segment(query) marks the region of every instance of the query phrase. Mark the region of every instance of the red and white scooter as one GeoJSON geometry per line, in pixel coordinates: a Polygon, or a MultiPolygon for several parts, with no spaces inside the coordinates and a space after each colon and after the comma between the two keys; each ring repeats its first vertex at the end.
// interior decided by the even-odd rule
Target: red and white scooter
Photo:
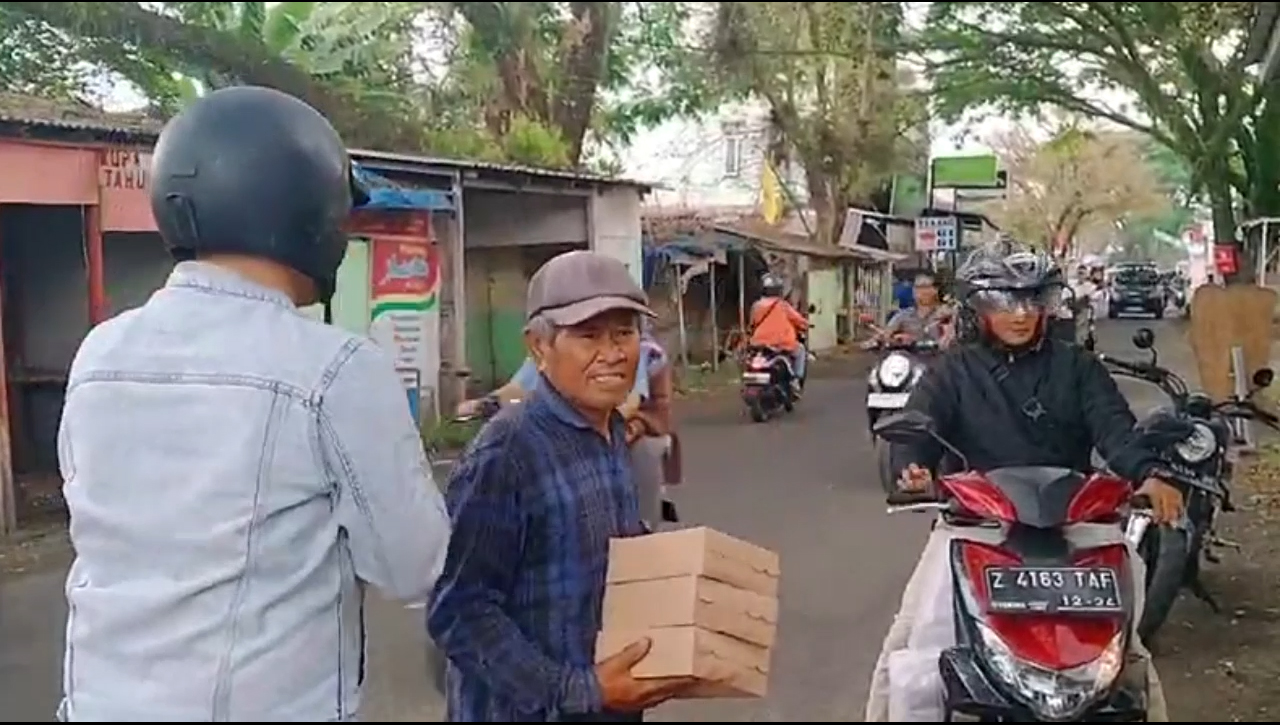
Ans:
{"type": "MultiPolygon", "coordinates": [[[[939,497],[923,502],[919,496],[896,494],[890,497],[891,511],[936,509],[957,534],[948,552],[953,594],[954,644],[942,650],[938,663],[944,695],[945,722],[976,719],[981,722],[1125,722],[1146,720],[1147,684],[1145,662],[1131,667],[1130,642],[1136,602],[1129,549],[1124,545],[1121,520],[1132,499],[1132,487],[1125,481],[1106,474],[1088,475],[1062,468],[1018,467],[983,472],[968,470],[938,479],[939,497]],[[1100,524],[1116,526],[1115,540],[1083,547],[1072,544],[1071,527],[1100,524]],[[975,533],[971,540],[964,533],[970,526],[975,533]]],[[[932,437],[968,466],[956,448],[941,438],[928,416],[913,410],[880,418],[873,432],[888,441],[906,443],[932,437]]]]}

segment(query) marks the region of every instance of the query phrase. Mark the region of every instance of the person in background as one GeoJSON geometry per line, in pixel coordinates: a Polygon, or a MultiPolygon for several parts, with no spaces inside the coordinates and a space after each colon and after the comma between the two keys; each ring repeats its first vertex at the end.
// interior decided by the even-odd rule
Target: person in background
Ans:
{"type": "Polygon", "coordinates": [[[935,276],[925,270],[916,274],[913,284],[914,307],[901,310],[894,314],[883,329],[869,340],[863,343],[863,347],[872,348],[892,339],[899,338],[914,341],[932,340],[943,346],[949,344],[954,336],[952,310],[942,304],[935,276]]]}
{"type": "Polygon", "coordinates": [[[646,295],[619,260],[581,249],[554,257],[532,276],[528,289],[526,341],[540,375],[521,405],[506,406],[483,427],[453,471],[446,494],[455,529],[443,571],[432,598],[426,623],[431,637],[448,658],[447,689],[448,722],[639,722],[645,710],[686,691],[698,681],[693,679],[639,680],[630,671],[646,654],[651,643],[645,638],[596,665],[595,640],[600,628],[610,538],[644,533],[629,460],[627,424],[619,410],[632,390],[641,351],[640,316],[651,316],[646,295]]]}
{"type": "Polygon", "coordinates": [[[750,314],[750,345],[776,349],[788,354],[794,374],[793,382],[797,390],[803,388],[806,372],[807,352],[800,340],[800,335],[808,330],[808,321],[783,295],[783,284],[780,278],[772,274],[766,274],[762,281],[762,297],[753,304],[750,314]]]}
{"type": "Polygon", "coordinates": [[[899,272],[895,280],[893,288],[893,295],[896,305],[899,310],[905,310],[910,309],[916,306],[912,275],[903,272],[899,272]]]}
{"type": "Polygon", "coordinates": [[[651,529],[656,530],[663,521],[675,521],[674,507],[666,496],[666,485],[679,483],[681,479],[681,457],[679,441],[674,429],[671,406],[674,392],[674,376],[669,357],[652,333],[652,322],[646,318],[642,322],[641,363],[637,371],[636,388],[620,410],[626,420],[628,440],[631,444],[631,459],[642,518],[651,529]],[[664,508],[672,509],[664,516],[664,508]]]}
{"type": "MultiPolygon", "coordinates": [[[[626,422],[631,451],[633,471],[643,519],[650,528],[656,530],[664,519],[664,508],[675,509],[665,494],[665,485],[680,483],[680,453],[679,440],[673,429],[670,409],[674,384],[673,368],[665,351],[652,334],[652,322],[646,318],[642,322],[641,354],[638,359],[635,386],[619,410],[626,422]]],[[[509,381],[486,396],[502,405],[518,403],[536,386],[539,376],[536,362],[531,355],[525,359],[521,366],[509,381]]],[[[483,399],[463,402],[458,408],[459,417],[474,415],[483,408],[483,399]]]]}
{"type": "Polygon", "coordinates": [[[409,603],[425,602],[444,560],[450,526],[391,356],[368,339],[303,316],[298,308],[329,301],[349,239],[343,227],[353,207],[368,198],[354,179],[346,148],[326,119],[297,98],[261,87],[233,87],[196,99],[164,127],[155,148],[150,180],[152,209],[161,237],[178,263],[166,283],[144,304],[93,327],[73,361],[57,440],[75,559],[68,576],[64,695],[58,719],[65,722],[354,722],[365,683],[363,601],[368,585],[409,603]]]}

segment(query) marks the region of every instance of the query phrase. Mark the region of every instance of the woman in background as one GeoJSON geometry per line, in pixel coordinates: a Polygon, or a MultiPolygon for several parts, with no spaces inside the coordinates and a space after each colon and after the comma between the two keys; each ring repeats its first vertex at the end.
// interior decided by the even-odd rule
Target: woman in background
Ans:
{"type": "Polygon", "coordinates": [[[670,358],[652,333],[652,322],[646,319],[642,323],[641,358],[638,371],[636,390],[620,411],[627,420],[627,435],[631,448],[632,472],[638,495],[642,518],[655,530],[665,521],[674,521],[674,506],[667,500],[666,485],[679,483],[681,478],[680,449],[674,430],[671,407],[674,388],[674,376],[670,358]]]}

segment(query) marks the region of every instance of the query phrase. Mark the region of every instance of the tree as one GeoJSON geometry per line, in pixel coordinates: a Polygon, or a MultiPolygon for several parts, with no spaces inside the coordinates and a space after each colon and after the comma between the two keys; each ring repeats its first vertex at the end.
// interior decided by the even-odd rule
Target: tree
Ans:
{"type": "MultiPolygon", "coordinates": [[[[408,119],[382,116],[335,78],[366,77],[350,65],[338,72],[314,74],[266,44],[261,33],[266,3],[167,3],[154,10],[137,3],[63,3],[7,2],[0,5],[9,17],[23,22],[29,32],[54,34],[74,49],[74,61],[119,74],[142,90],[163,111],[171,111],[190,90],[186,78],[194,77],[217,85],[246,84],[275,87],[307,102],[325,114],[351,144],[385,146],[409,142],[419,133],[408,119]],[[234,31],[224,25],[232,16],[239,19],[234,31]]],[[[349,44],[358,45],[362,37],[348,37],[349,44]]],[[[378,31],[391,31],[388,23],[378,31]]]]}
{"type": "Polygon", "coordinates": [[[901,3],[769,2],[721,2],[716,20],[713,48],[727,87],[762,99],[768,104],[779,139],[779,154],[793,153],[805,172],[809,203],[817,217],[813,235],[820,243],[835,244],[842,232],[847,209],[877,191],[897,172],[927,153],[927,133],[921,133],[924,111],[923,99],[905,86],[908,79],[898,65],[897,44],[902,21],[901,3]]]}
{"type": "Polygon", "coordinates": [[[1280,112],[1280,85],[1257,85],[1246,67],[1247,28],[1257,3],[933,2],[920,46],[935,53],[930,66],[938,113],[950,119],[986,109],[1033,113],[1049,106],[1106,121],[1146,134],[1187,161],[1193,190],[1209,197],[1217,239],[1232,239],[1236,221],[1233,190],[1241,193],[1251,214],[1280,210],[1280,112]],[[1131,103],[1110,106],[1099,99],[1108,94],[1131,98],[1131,103]]]}
{"type": "Polygon", "coordinates": [[[1072,253],[1078,235],[1094,227],[1115,230],[1120,224],[1163,214],[1169,207],[1169,197],[1144,157],[1142,139],[1131,133],[1097,131],[1073,125],[1063,128],[1046,143],[1039,143],[1021,128],[1004,134],[994,145],[1008,172],[1009,186],[1006,199],[992,205],[991,213],[1001,228],[1024,240],[1039,242],[1060,258],[1072,253]]]}
{"type": "Polygon", "coordinates": [[[271,86],[300,97],[327,114],[350,144],[560,166],[580,164],[589,139],[625,138],[641,125],[704,106],[709,85],[688,60],[693,56],[681,43],[691,3],[590,2],[552,3],[266,3],[256,2],[50,3],[0,2],[0,30],[13,30],[0,44],[2,52],[12,37],[15,49],[0,61],[0,70],[13,69],[0,86],[82,98],[94,69],[116,72],[136,85],[162,113],[170,113],[195,91],[241,83],[271,86]],[[664,80],[653,83],[651,69],[666,71],[664,80]],[[432,57],[424,59],[414,48],[431,46],[432,57]]]}

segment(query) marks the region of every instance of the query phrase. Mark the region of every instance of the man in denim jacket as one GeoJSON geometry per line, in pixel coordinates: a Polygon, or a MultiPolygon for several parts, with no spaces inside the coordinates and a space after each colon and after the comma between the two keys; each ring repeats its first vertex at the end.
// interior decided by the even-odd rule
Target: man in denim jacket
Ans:
{"type": "Polygon", "coordinates": [[[85,339],[72,365],[59,437],[59,455],[76,556],[66,586],[68,604],[62,721],[349,721],[356,717],[365,667],[363,597],[370,584],[401,600],[424,601],[442,567],[450,527],[391,359],[367,340],[306,318],[297,308],[329,299],[347,243],[341,225],[362,197],[342,143],[325,119],[301,101],[265,88],[221,90],[198,101],[167,125],[153,154],[152,205],[160,232],[179,263],[166,284],[146,304],[99,325],[85,339]]]}

